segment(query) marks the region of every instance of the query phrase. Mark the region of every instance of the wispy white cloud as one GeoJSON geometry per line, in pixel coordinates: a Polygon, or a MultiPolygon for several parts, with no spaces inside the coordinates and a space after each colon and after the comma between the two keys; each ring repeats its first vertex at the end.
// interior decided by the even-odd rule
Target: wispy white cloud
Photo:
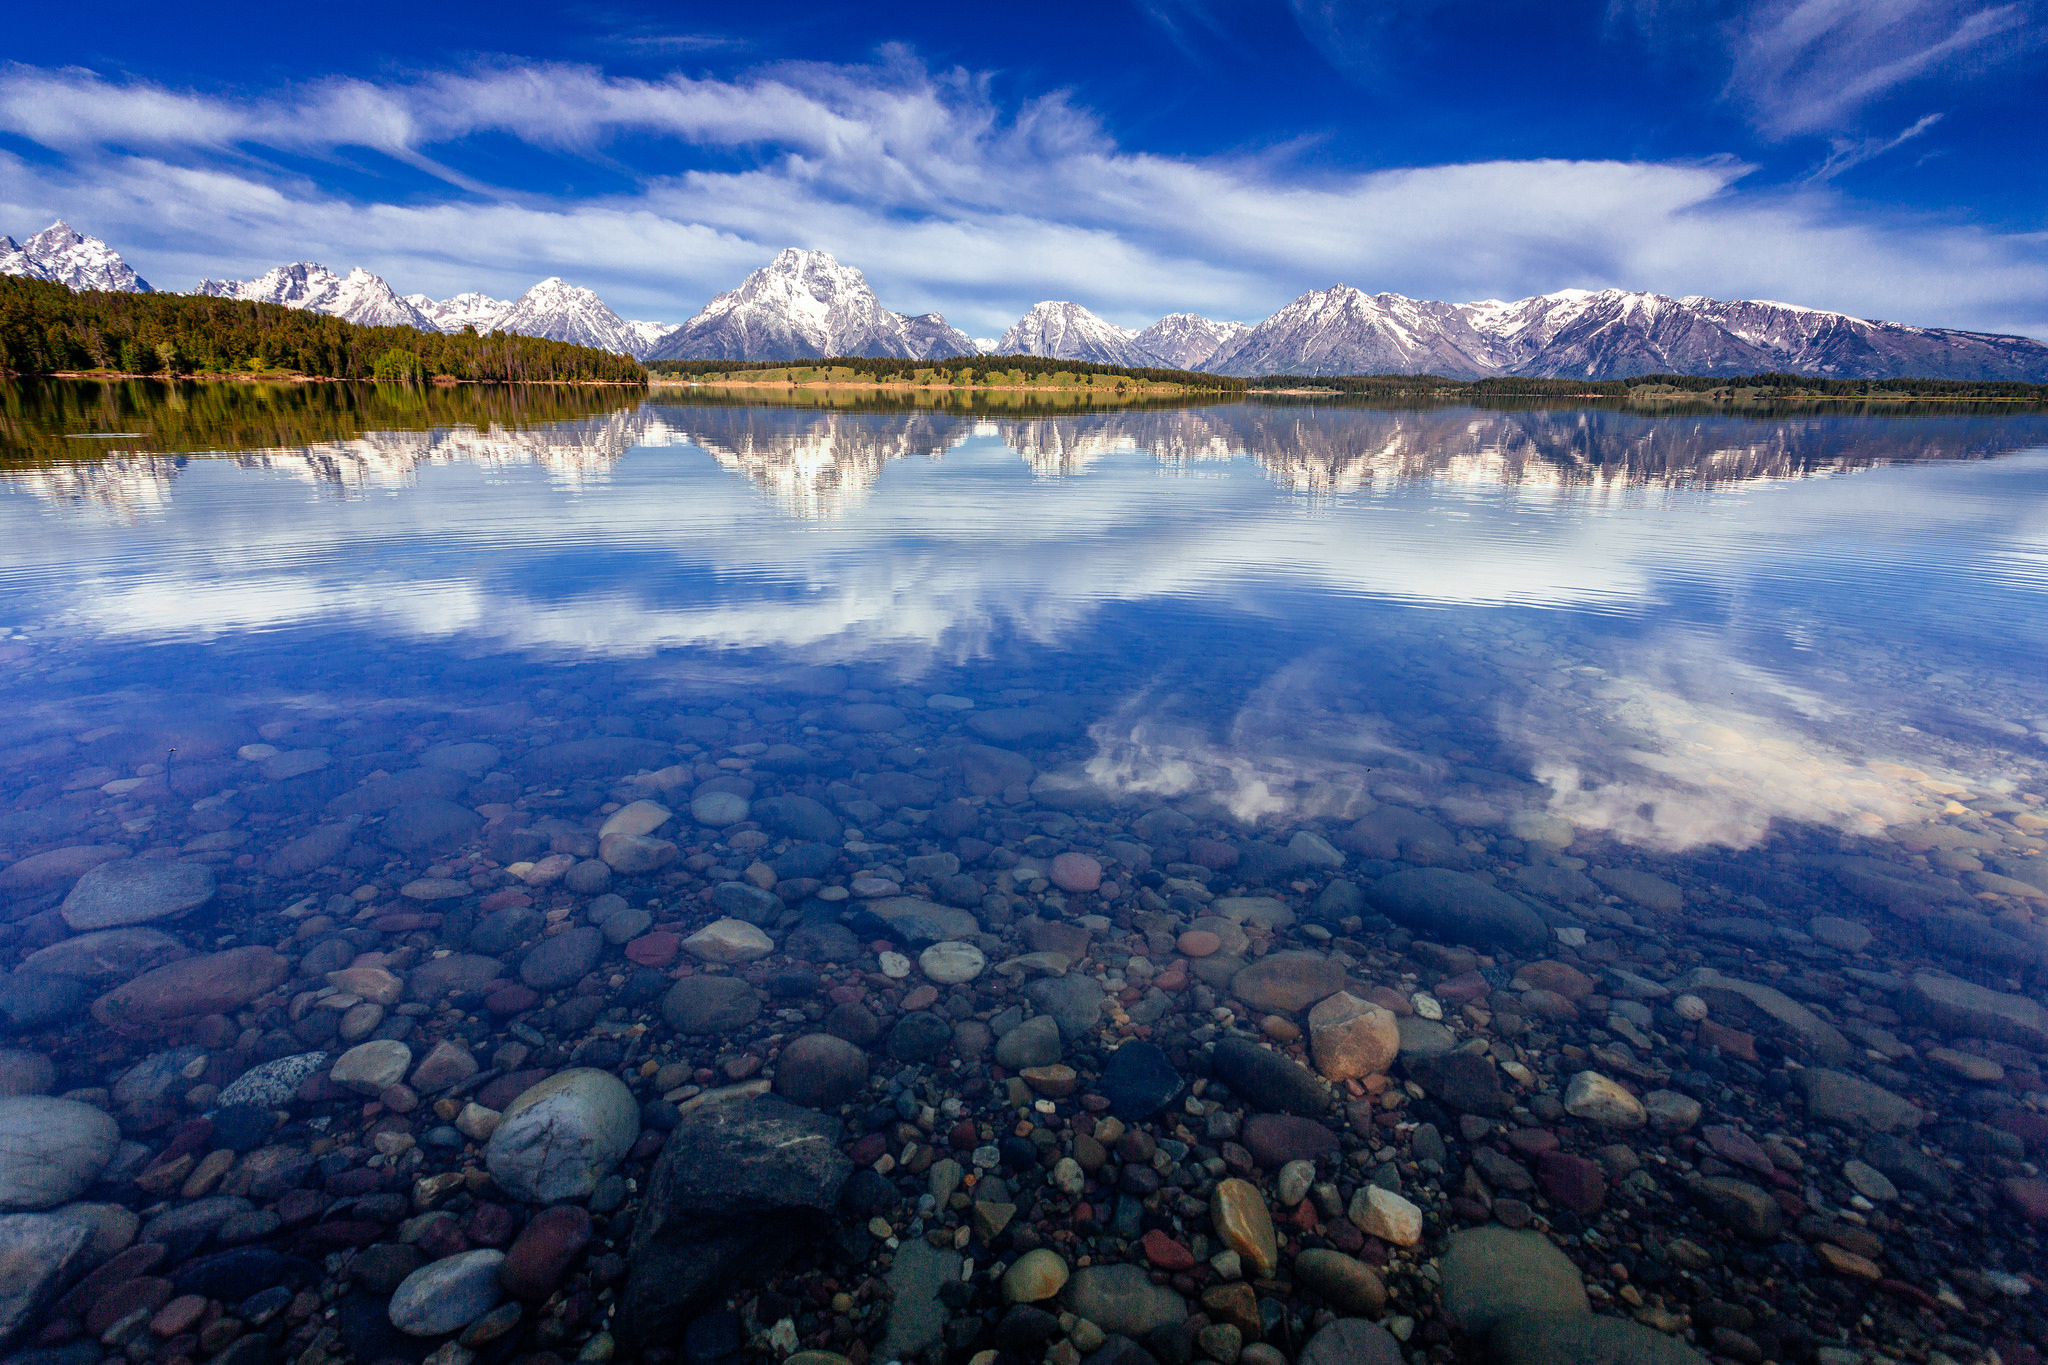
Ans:
{"type": "Polygon", "coordinates": [[[2048,235],[2002,234],[1959,222],[1859,217],[1821,183],[1778,191],[1747,190],[1741,162],[1496,161],[1350,173],[1304,164],[1289,152],[1178,158],[1124,149],[1090,112],[1059,91],[1005,107],[981,73],[931,70],[896,50],[868,65],[777,65],[736,80],[615,78],[588,66],[502,64],[377,83],[343,79],[242,96],[178,90],[76,70],[0,69],[0,129],[52,149],[56,158],[0,157],[0,228],[39,226],[58,212],[116,242],[152,279],[174,286],[203,274],[253,273],[286,258],[369,265],[404,291],[518,290],[545,273],[577,278],[637,316],[684,317],[784,244],[821,247],[864,269],[892,308],[945,311],[957,324],[993,333],[1037,298],[1073,297],[1117,320],[1137,324],[1179,308],[1257,319],[1305,289],[1340,282],[1428,297],[1518,296],[1576,284],[1785,299],[1883,317],[1996,330],[2048,331],[2048,235]],[[551,153],[636,161],[626,189],[574,199],[482,189],[466,167],[476,137],[508,136],[551,153]],[[413,190],[366,198],[363,177],[306,171],[370,151],[469,188],[423,199],[413,190]]]}
{"type": "Polygon", "coordinates": [[[1897,134],[1889,137],[1832,138],[1829,156],[1807,176],[1808,183],[1825,183],[1855,167],[1877,158],[1924,134],[1943,118],[1942,113],[1931,113],[1923,116],[1897,134]]]}

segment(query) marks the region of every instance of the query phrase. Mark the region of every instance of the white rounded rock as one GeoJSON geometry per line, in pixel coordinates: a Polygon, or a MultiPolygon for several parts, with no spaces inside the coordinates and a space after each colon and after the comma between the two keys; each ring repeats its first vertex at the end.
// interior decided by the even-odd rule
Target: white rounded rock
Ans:
{"type": "Polygon", "coordinates": [[[547,1203],[586,1198],[625,1155],[639,1135],[640,1115],[631,1091],[613,1074],[591,1068],[576,1068],[551,1076],[523,1092],[505,1109],[487,1144],[484,1160],[494,1180],[509,1193],[528,1202],[547,1203]]]}
{"type": "Polygon", "coordinates": [[[910,960],[902,954],[888,950],[878,953],[878,964],[885,977],[894,980],[900,980],[907,977],[912,967],[910,960]]]}
{"type": "Polygon", "coordinates": [[[119,1125],[110,1114],[82,1102],[44,1096],[24,1096],[0,1098],[0,1211],[47,1209],[77,1197],[105,1170],[120,1142],[119,1125]]]}
{"type": "Polygon", "coordinates": [[[1688,993],[1679,995],[1673,1002],[1672,1010],[1682,1018],[1690,1022],[1698,1022],[1707,1018],[1709,1011],[1707,1003],[1698,995],[1688,993]]]}
{"type": "Polygon", "coordinates": [[[986,967],[986,957],[976,945],[959,941],[945,941],[930,945],[921,954],[918,961],[919,968],[928,979],[939,984],[961,984],[974,980],[986,967]]]}
{"type": "Polygon", "coordinates": [[[403,1080],[412,1063],[411,1048],[402,1042],[388,1039],[366,1041],[344,1052],[335,1062],[330,1076],[334,1082],[366,1095],[374,1096],[403,1080]]]}
{"type": "Polygon", "coordinates": [[[1643,1103],[1621,1084],[1600,1073],[1588,1070],[1575,1074],[1567,1085],[1563,1101],[1564,1109],[1571,1115],[1602,1126],[1617,1128],[1636,1128],[1644,1126],[1648,1117],[1643,1103]]]}
{"type": "Polygon", "coordinates": [[[759,927],[735,918],[722,918],[711,923],[683,940],[681,948],[704,962],[732,964],[754,961],[767,956],[775,950],[772,939],[759,927]]]}
{"type": "Polygon", "coordinates": [[[693,799],[690,806],[691,817],[699,824],[711,828],[723,828],[747,819],[752,804],[745,798],[731,792],[713,791],[700,794],[693,799]]]}
{"type": "Polygon", "coordinates": [[[615,834],[638,836],[650,835],[670,820],[673,813],[666,807],[655,801],[643,799],[629,803],[611,815],[600,828],[599,837],[615,834]]]}

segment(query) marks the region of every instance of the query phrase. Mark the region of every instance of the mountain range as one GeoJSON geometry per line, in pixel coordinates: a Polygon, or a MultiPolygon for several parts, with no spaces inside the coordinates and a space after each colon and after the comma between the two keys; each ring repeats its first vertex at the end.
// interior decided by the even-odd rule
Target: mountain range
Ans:
{"type": "MultiPolygon", "coordinates": [[[[551,276],[514,301],[469,291],[438,302],[424,293],[401,297],[383,278],[358,267],[343,277],[311,261],[278,267],[251,281],[202,280],[196,293],[277,303],[340,316],[352,322],[454,332],[468,327],[552,338],[649,359],[768,361],[859,355],[937,361],[991,352],[1135,367],[1159,366],[1237,376],[1427,373],[1463,380],[1510,376],[1606,380],[1667,372],[1722,377],[1777,371],[1846,379],[1917,378],[2048,383],[2048,344],[2020,336],[1910,326],[1777,302],[1683,297],[1636,291],[1568,289],[1514,301],[1437,302],[1339,285],[1308,291],[1254,326],[1176,312],[1141,330],[1119,326],[1070,301],[1041,301],[992,343],[969,337],[936,313],[909,315],[886,310],[862,273],[821,251],[788,248],[680,326],[624,320],[593,292],[551,276]]],[[[54,281],[76,288],[148,292],[152,288],[105,243],[59,222],[21,243],[0,236],[0,273],[54,281]]]]}

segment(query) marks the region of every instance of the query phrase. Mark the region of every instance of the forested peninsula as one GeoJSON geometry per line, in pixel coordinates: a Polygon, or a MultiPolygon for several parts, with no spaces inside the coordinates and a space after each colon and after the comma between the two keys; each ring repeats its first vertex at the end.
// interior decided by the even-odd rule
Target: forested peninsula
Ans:
{"type": "Polygon", "coordinates": [[[498,332],[480,336],[472,329],[446,334],[403,327],[364,327],[330,316],[273,304],[192,295],[71,290],[58,283],[0,276],[0,372],[43,375],[95,371],[137,375],[274,377],[411,382],[549,382],[644,383],[648,375],[638,362],[622,355],[563,342],[498,332]]]}

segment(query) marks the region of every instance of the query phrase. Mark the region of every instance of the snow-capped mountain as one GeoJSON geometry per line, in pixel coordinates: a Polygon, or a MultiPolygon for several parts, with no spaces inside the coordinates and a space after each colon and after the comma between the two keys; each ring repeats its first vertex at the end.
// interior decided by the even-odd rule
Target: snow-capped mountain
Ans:
{"type": "Polygon", "coordinates": [[[825,252],[787,248],[778,253],[768,266],[750,273],[737,289],[721,294],[652,350],[647,359],[777,360],[837,356],[865,356],[936,359],[975,354],[974,342],[936,313],[910,317],[885,310],[859,270],[843,266],[825,252]]]}
{"type": "Polygon", "coordinates": [[[1137,331],[1111,324],[1076,303],[1061,301],[1039,302],[1005,332],[995,345],[996,354],[1038,356],[1120,366],[1143,367],[1160,364],[1159,360],[1136,342],[1137,331]]]}
{"type": "Polygon", "coordinates": [[[643,356],[672,329],[661,323],[631,323],[624,320],[593,291],[568,284],[559,277],[551,277],[536,284],[492,321],[489,329],[568,342],[638,357],[643,356]]]}
{"type": "Polygon", "coordinates": [[[479,334],[489,333],[498,319],[512,306],[511,301],[497,299],[478,290],[456,294],[447,300],[435,301],[425,293],[406,295],[405,300],[441,331],[449,333],[459,332],[466,326],[473,326],[479,334]]]}
{"type": "Polygon", "coordinates": [[[404,326],[426,331],[437,330],[434,324],[410,303],[398,296],[384,279],[358,266],[343,278],[319,263],[301,262],[274,268],[252,281],[201,280],[194,294],[270,303],[335,316],[352,323],[367,326],[404,326]]]}
{"type": "Polygon", "coordinates": [[[1360,291],[1343,285],[1304,294],[1200,367],[1233,375],[1427,373],[1468,380],[1499,375],[1612,379],[1659,373],[1729,376],[1782,370],[1832,378],[1930,378],[2048,382],[2048,345],[2023,337],[1913,327],[1767,301],[1729,301],[1618,290],[1566,290],[1511,302],[1492,300],[1456,305],[1360,291]]]}
{"type": "Polygon", "coordinates": [[[1252,331],[1251,327],[1241,322],[1212,320],[1192,313],[1173,313],[1135,334],[1133,340],[1138,347],[1156,358],[1156,362],[1173,368],[1195,370],[1224,357],[1252,331]]]}
{"type": "Polygon", "coordinates": [[[0,273],[60,283],[76,291],[155,292],[147,282],[101,239],[81,234],[61,219],[19,244],[9,237],[0,237],[0,273]]]}

